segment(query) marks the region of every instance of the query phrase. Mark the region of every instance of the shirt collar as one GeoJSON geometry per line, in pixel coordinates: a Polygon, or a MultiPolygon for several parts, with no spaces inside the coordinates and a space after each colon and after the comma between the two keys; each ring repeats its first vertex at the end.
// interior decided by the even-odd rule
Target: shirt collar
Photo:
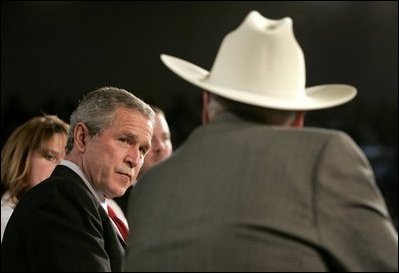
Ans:
{"type": "Polygon", "coordinates": [[[66,166],[79,175],[89,189],[90,191],[96,198],[104,209],[107,211],[107,206],[106,199],[102,193],[98,191],[96,191],[88,180],[85,175],[82,171],[79,166],[72,162],[68,160],[60,160],[62,161],[58,164],[61,165],[66,166]]]}

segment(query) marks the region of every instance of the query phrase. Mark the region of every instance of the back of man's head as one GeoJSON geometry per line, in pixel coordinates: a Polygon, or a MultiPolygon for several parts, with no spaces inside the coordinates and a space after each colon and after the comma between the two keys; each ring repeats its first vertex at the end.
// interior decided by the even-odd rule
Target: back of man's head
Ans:
{"type": "Polygon", "coordinates": [[[246,104],[231,100],[212,94],[210,96],[210,100],[208,105],[208,109],[211,119],[218,114],[227,111],[233,113],[238,116],[244,119],[252,121],[266,124],[271,125],[285,125],[292,122],[295,117],[295,111],[290,111],[267,108],[246,104]]]}

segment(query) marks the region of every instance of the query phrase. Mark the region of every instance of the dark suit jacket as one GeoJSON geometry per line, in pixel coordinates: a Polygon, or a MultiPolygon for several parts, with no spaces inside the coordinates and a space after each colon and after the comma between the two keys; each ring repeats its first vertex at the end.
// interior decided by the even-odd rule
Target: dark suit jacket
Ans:
{"type": "Polygon", "coordinates": [[[44,181],[26,193],[17,206],[6,228],[1,248],[1,272],[16,271],[22,272],[33,271],[81,271],[88,272],[113,271],[122,271],[124,249],[107,214],[79,176],[66,166],[57,166],[49,179],[44,181]]]}
{"type": "Polygon", "coordinates": [[[230,114],[218,115],[215,121],[194,131],[187,141],[178,149],[170,159],[153,168],[138,182],[129,202],[128,217],[134,236],[129,238],[126,265],[126,271],[321,271],[334,270],[357,271],[397,271],[398,261],[397,234],[393,226],[384,201],[375,183],[372,171],[363,153],[346,134],[334,131],[308,128],[297,129],[267,126],[244,121],[230,114]]]}

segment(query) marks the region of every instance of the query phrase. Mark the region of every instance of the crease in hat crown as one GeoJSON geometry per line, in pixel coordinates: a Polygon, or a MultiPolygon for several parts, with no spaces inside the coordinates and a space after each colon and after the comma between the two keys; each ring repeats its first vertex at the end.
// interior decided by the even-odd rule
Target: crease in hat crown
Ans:
{"type": "Polygon", "coordinates": [[[311,110],[332,107],[350,101],[356,94],[356,89],[351,86],[340,84],[323,85],[306,88],[305,84],[306,80],[305,61],[303,52],[294,35],[292,19],[288,17],[276,20],[266,18],[256,11],[251,11],[237,28],[226,35],[222,42],[210,72],[181,59],[163,54],[161,58],[165,65],[182,78],[210,92],[232,100],[263,107],[291,110],[311,110]]]}
{"type": "Polygon", "coordinates": [[[273,31],[277,31],[281,29],[283,27],[288,26],[286,25],[292,26],[292,19],[288,17],[286,17],[280,20],[274,20],[263,17],[259,12],[255,11],[251,11],[247,16],[244,21],[242,25],[243,26],[250,25],[254,27],[254,29],[265,32],[265,33],[273,31]]]}
{"type": "Polygon", "coordinates": [[[303,96],[305,84],[305,65],[302,51],[295,39],[293,35],[291,19],[273,20],[262,17],[258,12],[254,11],[249,14],[241,25],[235,30],[229,33],[224,39],[217,55],[210,74],[204,81],[217,86],[224,86],[229,88],[246,90],[249,92],[267,95],[271,97],[282,97],[303,96]]]}

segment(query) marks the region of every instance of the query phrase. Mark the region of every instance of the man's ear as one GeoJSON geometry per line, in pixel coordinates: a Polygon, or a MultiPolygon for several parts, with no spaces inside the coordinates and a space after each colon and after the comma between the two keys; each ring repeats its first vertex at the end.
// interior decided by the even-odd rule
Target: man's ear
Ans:
{"type": "Polygon", "coordinates": [[[89,131],[86,125],[82,123],[79,123],[75,126],[74,131],[74,145],[79,153],[84,153],[86,149],[87,140],[89,136],[90,138],[89,131]]]}
{"type": "Polygon", "coordinates": [[[203,99],[202,118],[202,124],[207,124],[209,121],[209,116],[208,107],[210,99],[210,97],[209,92],[205,91],[203,93],[203,99]]]}
{"type": "Polygon", "coordinates": [[[302,128],[304,125],[305,111],[296,111],[294,119],[291,124],[291,127],[300,128],[302,128]]]}

